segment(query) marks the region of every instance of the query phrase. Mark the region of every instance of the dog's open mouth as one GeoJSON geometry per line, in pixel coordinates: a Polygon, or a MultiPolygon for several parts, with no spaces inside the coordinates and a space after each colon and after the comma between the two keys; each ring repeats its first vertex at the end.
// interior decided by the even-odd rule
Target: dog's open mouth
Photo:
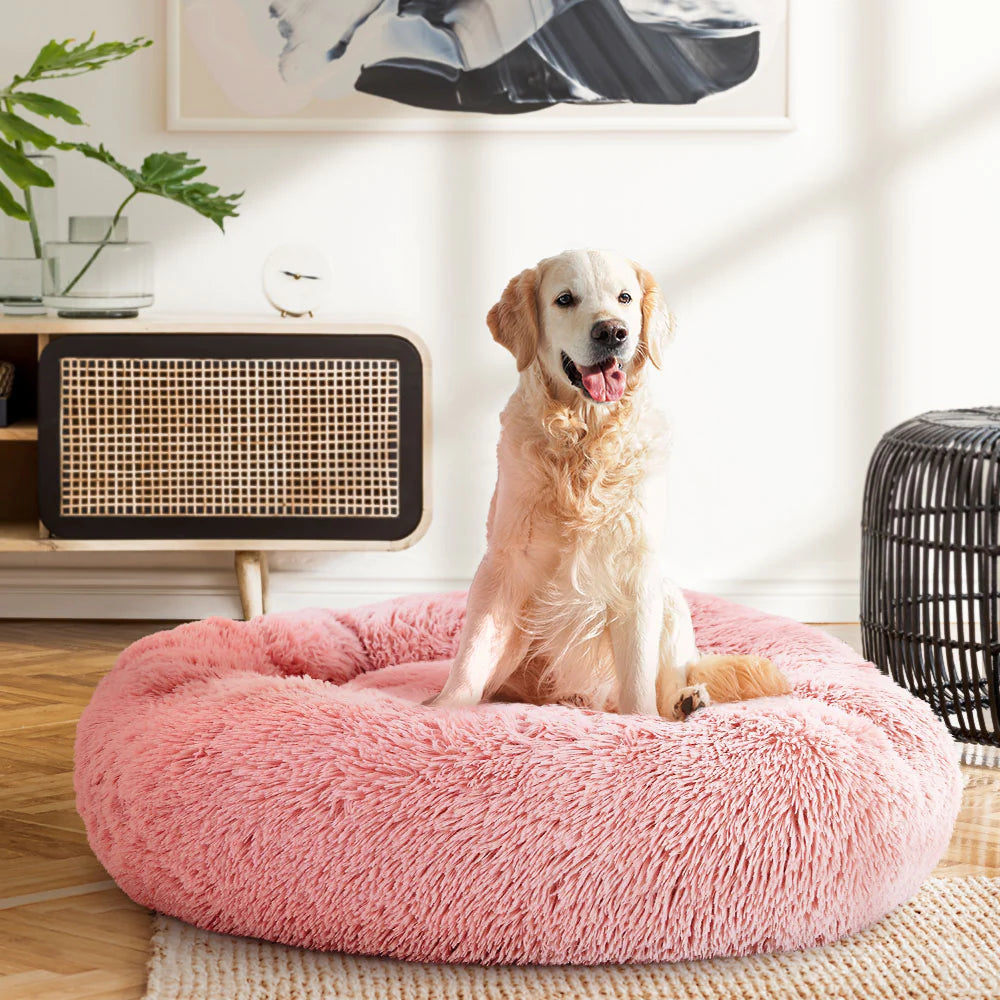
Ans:
{"type": "Polygon", "coordinates": [[[598,364],[589,366],[577,366],[566,353],[562,351],[562,367],[570,383],[582,391],[592,400],[599,403],[619,401],[625,393],[627,377],[618,358],[610,355],[598,364]]]}

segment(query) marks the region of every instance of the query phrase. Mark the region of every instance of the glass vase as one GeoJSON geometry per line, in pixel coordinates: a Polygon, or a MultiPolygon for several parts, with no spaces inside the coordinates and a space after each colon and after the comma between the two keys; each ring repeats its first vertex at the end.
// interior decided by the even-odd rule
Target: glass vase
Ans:
{"type": "MultiPolygon", "coordinates": [[[[0,212],[0,311],[6,314],[25,315],[42,313],[46,310],[42,301],[43,271],[43,247],[47,242],[56,238],[58,225],[56,188],[30,187],[27,191],[13,188],[14,197],[25,206],[29,198],[34,224],[12,218],[0,212]]],[[[55,179],[56,163],[54,155],[44,153],[30,153],[27,158],[55,179]]]]}
{"type": "Polygon", "coordinates": [[[153,304],[153,263],[152,244],[145,242],[131,242],[128,238],[128,219],[124,217],[117,220],[106,216],[74,216],[69,219],[69,241],[46,243],[43,276],[43,304],[56,309],[61,317],[130,318],[138,316],[138,310],[153,304]]]}

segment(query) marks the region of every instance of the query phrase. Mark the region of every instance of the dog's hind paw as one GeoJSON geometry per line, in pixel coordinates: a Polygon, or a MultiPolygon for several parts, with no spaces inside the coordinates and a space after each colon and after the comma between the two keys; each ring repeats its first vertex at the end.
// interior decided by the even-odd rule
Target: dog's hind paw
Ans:
{"type": "Polygon", "coordinates": [[[711,700],[706,687],[703,683],[682,688],[678,693],[673,705],[673,717],[678,720],[685,720],[696,711],[711,704],[711,700]]]}

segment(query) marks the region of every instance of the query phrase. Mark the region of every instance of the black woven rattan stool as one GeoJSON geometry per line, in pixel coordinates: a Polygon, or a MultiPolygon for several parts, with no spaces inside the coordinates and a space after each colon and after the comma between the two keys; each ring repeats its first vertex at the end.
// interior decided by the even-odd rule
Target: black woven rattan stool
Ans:
{"type": "Polygon", "coordinates": [[[872,457],[864,491],[861,620],[865,656],[929,703],[956,736],[967,741],[1000,746],[1000,649],[998,549],[1000,532],[1000,407],[926,413],[902,424],[883,436],[872,457]]]}

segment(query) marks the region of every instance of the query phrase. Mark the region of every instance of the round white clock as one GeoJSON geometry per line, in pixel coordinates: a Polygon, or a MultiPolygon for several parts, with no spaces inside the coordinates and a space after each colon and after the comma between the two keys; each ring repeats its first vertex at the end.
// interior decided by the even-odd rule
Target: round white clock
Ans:
{"type": "Polygon", "coordinates": [[[286,245],[277,248],[267,257],[263,269],[263,291],[270,304],[284,316],[311,316],[327,299],[330,283],[330,268],[325,256],[318,248],[307,245],[286,245]]]}

